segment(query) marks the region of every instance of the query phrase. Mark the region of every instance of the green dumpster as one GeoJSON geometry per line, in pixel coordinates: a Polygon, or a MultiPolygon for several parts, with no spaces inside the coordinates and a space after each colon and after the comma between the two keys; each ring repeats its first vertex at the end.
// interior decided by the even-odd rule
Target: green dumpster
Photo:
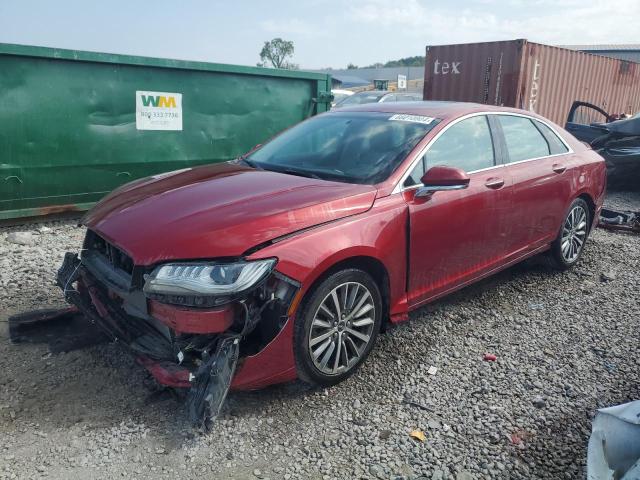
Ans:
{"type": "Polygon", "coordinates": [[[374,79],[373,82],[375,90],[388,90],[388,88],[389,80],[381,79],[374,79]]]}
{"type": "Polygon", "coordinates": [[[233,159],[282,130],[312,115],[329,110],[331,79],[327,74],[98,53],[4,44],[0,44],[0,220],[86,209],[117,186],[140,177],[196,165],[233,159]]]}

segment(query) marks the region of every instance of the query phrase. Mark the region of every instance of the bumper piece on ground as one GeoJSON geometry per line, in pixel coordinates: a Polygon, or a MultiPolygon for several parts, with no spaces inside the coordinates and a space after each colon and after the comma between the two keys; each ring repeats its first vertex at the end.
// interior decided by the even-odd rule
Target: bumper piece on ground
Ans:
{"type": "Polygon", "coordinates": [[[69,307],[61,309],[47,309],[31,311],[9,317],[9,338],[14,343],[46,343],[51,353],[54,354],[76,350],[97,344],[107,342],[108,338],[98,329],[87,321],[83,314],[75,307],[69,307]]]}
{"type": "Polygon", "coordinates": [[[599,223],[599,227],[611,230],[620,230],[640,233],[640,212],[619,211],[603,208],[600,214],[599,223]]]}

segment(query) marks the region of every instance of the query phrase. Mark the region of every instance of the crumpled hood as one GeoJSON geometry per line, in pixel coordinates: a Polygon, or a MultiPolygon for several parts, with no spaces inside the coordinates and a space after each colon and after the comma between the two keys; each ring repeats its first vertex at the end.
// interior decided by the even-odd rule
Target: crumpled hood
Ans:
{"type": "Polygon", "coordinates": [[[231,163],[224,163],[171,172],[135,181],[112,192],[87,213],[83,220],[83,224],[126,252],[139,265],[151,265],[165,260],[211,258],[240,256],[249,249],[269,240],[309,227],[366,211],[372,206],[377,191],[373,186],[341,183],[308,178],[255,169],[231,163]]]}

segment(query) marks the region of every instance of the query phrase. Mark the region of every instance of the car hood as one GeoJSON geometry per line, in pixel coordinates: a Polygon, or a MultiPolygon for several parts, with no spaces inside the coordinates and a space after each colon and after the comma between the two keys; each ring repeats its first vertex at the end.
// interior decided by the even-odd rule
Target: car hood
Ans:
{"type": "Polygon", "coordinates": [[[253,247],[278,237],[306,228],[366,211],[372,206],[377,190],[372,186],[340,183],[255,169],[232,163],[224,163],[170,172],[135,181],[112,192],[87,213],[82,223],[127,253],[139,265],[151,265],[162,261],[180,259],[193,259],[240,256],[253,247]]]}

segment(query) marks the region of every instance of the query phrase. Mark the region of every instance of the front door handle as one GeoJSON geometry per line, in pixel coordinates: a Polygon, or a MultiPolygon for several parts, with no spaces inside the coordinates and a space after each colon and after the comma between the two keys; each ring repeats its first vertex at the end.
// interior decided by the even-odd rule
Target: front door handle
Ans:
{"type": "Polygon", "coordinates": [[[566,170],[566,166],[559,164],[553,164],[552,167],[552,169],[554,172],[559,174],[564,172],[566,170]]]}
{"type": "Polygon", "coordinates": [[[504,179],[496,177],[491,177],[493,178],[489,178],[485,183],[485,186],[492,189],[497,189],[501,188],[504,184],[504,179]]]}

